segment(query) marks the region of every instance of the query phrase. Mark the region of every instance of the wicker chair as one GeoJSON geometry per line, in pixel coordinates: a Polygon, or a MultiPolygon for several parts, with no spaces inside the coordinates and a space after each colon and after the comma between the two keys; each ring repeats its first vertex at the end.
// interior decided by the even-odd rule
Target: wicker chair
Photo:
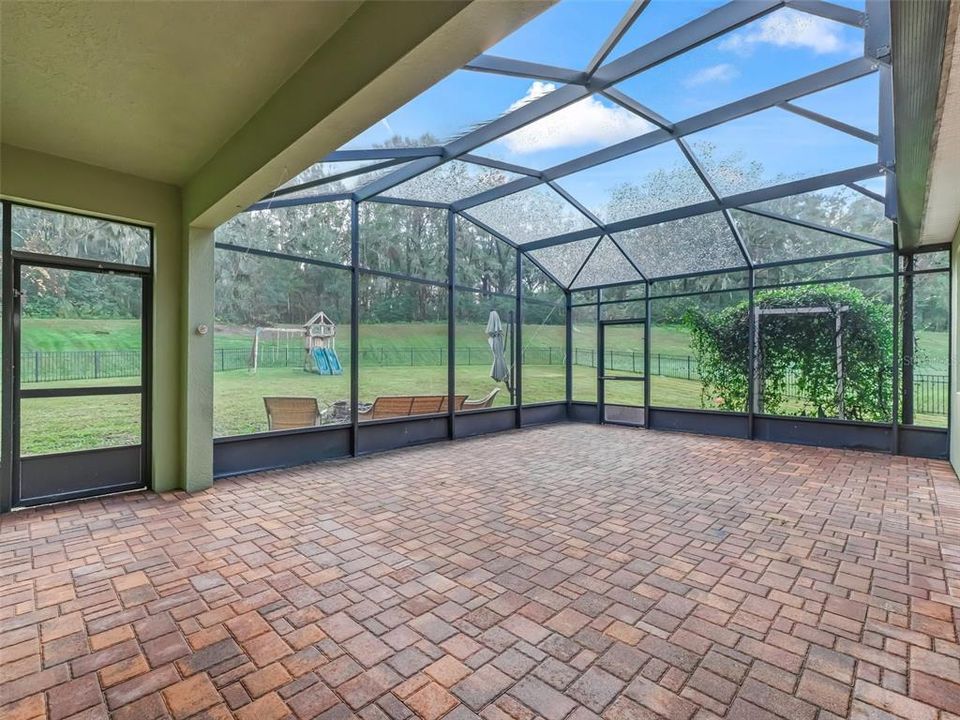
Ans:
{"type": "Polygon", "coordinates": [[[268,429],[272,431],[317,426],[321,417],[317,399],[312,397],[263,397],[268,421],[268,429]]]}
{"type": "Polygon", "coordinates": [[[467,411],[471,410],[484,409],[491,407],[494,400],[501,388],[494,388],[484,397],[478,400],[465,400],[462,404],[462,410],[467,411]]]}

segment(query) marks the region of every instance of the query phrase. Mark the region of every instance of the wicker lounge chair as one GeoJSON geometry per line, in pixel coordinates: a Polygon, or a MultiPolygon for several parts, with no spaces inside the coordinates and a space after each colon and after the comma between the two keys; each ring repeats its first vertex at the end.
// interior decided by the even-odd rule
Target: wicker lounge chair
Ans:
{"type": "Polygon", "coordinates": [[[272,431],[317,426],[320,420],[320,412],[317,399],[313,397],[263,397],[268,421],[268,429],[272,431]]]}
{"type": "Polygon", "coordinates": [[[462,405],[462,410],[466,411],[471,410],[483,409],[491,407],[496,396],[499,392],[501,388],[494,388],[484,397],[478,400],[465,400],[462,405]]]}

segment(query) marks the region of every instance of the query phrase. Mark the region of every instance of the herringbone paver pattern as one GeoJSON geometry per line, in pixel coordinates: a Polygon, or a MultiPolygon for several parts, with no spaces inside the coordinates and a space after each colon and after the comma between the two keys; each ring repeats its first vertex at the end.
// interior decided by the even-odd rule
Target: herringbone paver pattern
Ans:
{"type": "Polygon", "coordinates": [[[561,425],[223,481],[201,494],[130,495],[16,513],[2,518],[0,621],[2,718],[177,718],[428,720],[506,719],[586,720],[828,718],[955,720],[960,716],[960,489],[947,464],[878,455],[579,425],[561,425]]]}

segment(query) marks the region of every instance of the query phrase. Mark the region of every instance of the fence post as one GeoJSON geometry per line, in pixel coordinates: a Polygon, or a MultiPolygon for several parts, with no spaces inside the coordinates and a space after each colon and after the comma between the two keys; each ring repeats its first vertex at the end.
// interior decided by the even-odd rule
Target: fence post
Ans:
{"type": "Polygon", "coordinates": [[[688,355],[686,359],[687,367],[687,379],[690,380],[691,378],[691,356],[688,355]]]}
{"type": "Polygon", "coordinates": [[[35,382],[39,382],[39,375],[40,355],[40,351],[35,351],[35,355],[34,364],[35,370],[34,374],[35,378],[35,382]]]}
{"type": "Polygon", "coordinates": [[[100,378],[100,351],[94,351],[94,376],[96,380],[100,378]]]}

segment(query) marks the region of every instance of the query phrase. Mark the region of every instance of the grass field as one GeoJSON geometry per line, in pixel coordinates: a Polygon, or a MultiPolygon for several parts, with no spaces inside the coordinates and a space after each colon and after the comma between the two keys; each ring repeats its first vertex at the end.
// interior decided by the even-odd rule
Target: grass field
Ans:
{"type": "MultiPolygon", "coordinates": [[[[129,320],[73,320],[24,318],[21,346],[23,352],[52,352],[86,350],[134,350],[140,348],[140,323],[129,320]]],[[[446,347],[447,325],[442,323],[393,323],[363,326],[359,337],[361,349],[382,348],[389,350],[446,347]]],[[[949,344],[949,333],[920,331],[917,337],[918,373],[946,373],[949,344]]],[[[651,352],[672,355],[692,354],[688,333],[682,326],[653,326],[651,337],[651,352]]],[[[524,346],[561,347],[564,343],[564,329],[561,325],[523,326],[524,346]]],[[[215,348],[234,348],[249,351],[253,337],[252,328],[217,326],[215,338],[215,348]]],[[[483,323],[457,325],[456,340],[458,347],[487,345],[483,323]]],[[[574,323],[574,346],[580,348],[596,348],[596,325],[574,323]]],[[[639,336],[631,337],[624,332],[608,335],[607,348],[618,350],[641,349],[642,341],[639,336]]],[[[343,347],[349,336],[349,325],[338,326],[338,336],[343,347]]],[[[299,348],[298,341],[292,339],[288,342],[299,348]]]]}
{"type": "Polygon", "coordinates": [[[56,352],[86,350],[134,350],[141,347],[141,323],[135,320],[117,320],[107,319],[89,320],[43,319],[26,317],[22,319],[21,342],[21,351],[26,352],[56,352]]]}
{"type": "MultiPolygon", "coordinates": [[[[27,455],[130,444],[139,441],[139,405],[137,396],[105,396],[98,398],[55,398],[23,401],[22,452],[27,455]]],[[[267,369],[251,374],[244,370],[215,374],[214,426],[216,437],[266,431],[266,418],[262,399],[263,395],[299,395],[317,397],[322,406],[349,397],[349,376],[320,376],[294,369],[267,369]]],[[[446,393],[446,368],[376,368],[363,375],[360,397],[364,401],[372,401],[377,395],[446,393]]],[[[653,376],[651,380],[651,405],[686,408],[701,408],[701,389],[698,381],[653,376]]],[[[562,366],[527,366],[524,371],[524,399],[529,403],[562,400],[565,396],[562,366]]],[[[456,393],[479,398],[495,386],[482,365],[457,368],[456,393]]],[[[596,373],[594,368],[574,367],[574,400],[596,402],[596,373]]],[[[607,403],[643,404],[642,383],[608,383],[607,403]]],[[[944,416],[918,416],[917,424],[940,426],[945,424],[944,416]]],[[[502,385],[494,406],[509,406],[509,397],[502,385]]]]}
{"type": "MultiPolygon", "coordinates": [[[[134,443],[139,433],[137,397],[103,396],[90,398],[39,399],[22,402],[22,453],[31,454],[134,443]]],[[[245,369],[214,373],[214,426],[217,437],[267,430],[262,397],[272,395],[297,395],[317,397],[322,406],[349,398],[349,370],[343,376],[320,376],[294,368],[267,368],[252,374],[245,369]]],[[[22,345],[23,352],[58,352],[78,350],[135,350],[140,346],[139,323],[122,320],[77,321],[24,318],[22,345]]],[[[446,394],[447,366],[378,366],[361,363],[359,401],[371,402],[380,395],[446,394]]],[[[447,340],[446,324],[396,324],[362,326],[360,336],[360,349],[383,348],[387,350],[444,348],[447,340]]],[[[525,365],[523,379],[525,404],[561,400],[566,396],[563,365],[525,365]]],[[[655,376],[651,377],[651,405],[686,408],[701,408],[701,385],[695,380],[655,376]]],[[[921,352],[918,373],[946,374],[947,333],[921,333],[917,340],[921,352]]],[[[488,376],[489,367],[482,358],[479,364],[456,366],[456,393],[480,398],[496,385],[488,376]]],[[[652,328],[651,353],[676,356],[691,355],[688,333],[678,326],[660,326],[652,328]]],[[[562,325],[524,326],[524,348],[562,347],[565,339],[562,325]]],[[[214,346],[248,352],[252,341],[251,329],[218,327],[214,346]]],[[[596,369],[577,365],[574,369],[574,400],[596,401],[596,369]]],[[[608,402],[643,404],[642,383],[608,383],[608,402]]],[[[457,347],[475,347],[482,357],[486,343],[483,323],[458,325],[457,347]]],[[[642,351],[642,337],[632,329],[623,328],[607,336],[609,349],[642,351]]],[[[581,350],[596,349],[595,324],[574,325],[574,347],[581,350]]],[[[945,426],[945,415],[917,416],[917,424],[945,426]]],[[[65,383],[28,384],[33,388],[91,384],[90,380],[65,383]]],[[[494,405],[507,407],[510,398],[503,385],[494,405]]],[[[129,379],[113,378],[96,382],[101,385],[125,384],[129,379]]],[[[349,327],[339,327],[338,336],[349,338],[349,327]]]]}

